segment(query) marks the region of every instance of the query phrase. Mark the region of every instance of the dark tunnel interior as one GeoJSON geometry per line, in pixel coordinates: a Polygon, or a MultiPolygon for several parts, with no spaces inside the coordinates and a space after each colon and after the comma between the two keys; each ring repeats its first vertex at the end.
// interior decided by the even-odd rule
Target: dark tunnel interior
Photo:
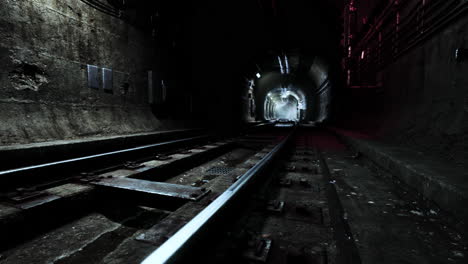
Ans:
{"type": "Polygon", "coordinates": [[[145,0],[0,0],[0,263],[196,263],[354,263],[465,263],[468,252],[468,45],[468,0],[239,0],[233,1],[145,0]]]}
{"type": "Polygon", "coordinates": [[[273,6],[270,2],[242,1],[229,5],[208,2],[182,6],[176,2],[162,4],[160,37],[165,39],[164,34],[171,34],[168,38],[168,43],[159,43],[158,51],[166,54],[158,58],[158,63],[164,66],[161,74],[168,84],[177,87],[168,97],[166,105],[156,105],[155,114],[163,113],[185,117],[188,109],[184,109],[180,95],[186,93],[193,97],[192,115],[218,127],[231,130],[237,128],[240,122],[264,120],[263,112],[265,97],[269,90],[277,88],[299,89],[308,96],[306,100],[316,107],[304,109],[304,117],[311,121],[328,118],[332,111],[330,106],[322,114],[318,111],[321,101],[315,98],[313,89],[320,89],[329,75],[338,88],[341,78],[339,66],[340,60],[340,11],[338,3],[297,1],[279,1],[273,6]],[[257,109],[246,108],[240,103],[251,104],[247,98],[250,84],[258,86],[250,97],[257,109]],[[221,101],[215,99],[221,97],[238,98],[238,100],[221,101]],[[258,79],[257,74],[264,77],[258,79]],[[191,90],[182,92],[184,88],[191,90]]]}

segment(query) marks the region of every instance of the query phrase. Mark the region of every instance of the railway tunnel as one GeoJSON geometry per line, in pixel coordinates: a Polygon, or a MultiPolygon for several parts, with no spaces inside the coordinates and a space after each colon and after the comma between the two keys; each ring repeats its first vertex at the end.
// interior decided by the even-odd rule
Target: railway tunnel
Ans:
{"type": "Polygon", "coordinates": [[[468,151],[468,2],[460,0],[241,0],[235,1],[103,0],[1,0],[0,5],[0,259],[0,264],[13,263],[362,263],[465,263],[467,257],[468,151]]]}

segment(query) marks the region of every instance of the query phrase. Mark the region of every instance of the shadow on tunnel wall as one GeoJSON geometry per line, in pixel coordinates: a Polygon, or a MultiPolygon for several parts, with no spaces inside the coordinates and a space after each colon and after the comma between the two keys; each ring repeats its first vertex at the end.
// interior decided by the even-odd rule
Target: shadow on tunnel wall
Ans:
{"type": "MultiPolygon", "coordinates": [[[[468,77],[467,55],[463,55],[467,49],[468,41],[468,17],[466,13],[468,6],[467,2],[442,1],[443,5],[438,8],[446,10],[440,13],[433,8],[434,2],[426,3],[431,11],[423,15],[440,18],[437,23],[426,23],[423,19],[417,28],[406,23],[422,13],[407,12],[411,5],[400,6],[396,8],[377,8],[393,4],[386,1],[377,1],[373,3],[366,1],[354,1],[356,12],[348,15],[354,17],[356,24],[349,27],[354,38],[349,44],[351,51],[346,70],[350,70],[350,82],[340,97],[343,108],[335,125],[348,131],[352,131],[383,140],[394,145],[402,145],[459,164],[468,164],[468,77]],[[376,36],[386,39],[396,30],[394,24],[378,20],[382,12],[387,12],[387,16],[399,16],[402,24],[401,29],[407,36],[388,40],[380,44],[382,49],[376,49],[376,36]],[[371,25],[380,23],[381,27],[374,29],[371,25]],[[442,16],[451,12],[454,16],[442,16]],[[365,23],[367,18],[373,18],[365,23]],[[394,52],[389,51],[390,46],[394,52]]],[[[423,1],[412,1],[415,5],[423,1]]],[[[350,37],[345,34],[345,39],[350,37]]]]}

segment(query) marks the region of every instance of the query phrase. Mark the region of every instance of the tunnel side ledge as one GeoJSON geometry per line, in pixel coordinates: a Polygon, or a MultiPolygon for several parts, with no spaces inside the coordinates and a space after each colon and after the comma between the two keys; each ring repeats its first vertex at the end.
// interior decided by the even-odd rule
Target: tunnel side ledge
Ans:
{"type": "Polygon", "coordinates": [[[337,133],[340,139],[357,151],[361,153],[378,166],[389,172],[405,184],[413,188],[426,199],[432,201],[442,209],[455,216],[459,228],[467,230],[466,220],[468,216],[468,211],[466,206],[468,203],[468,181],[463,170],[437,160],[407,148],[398,146],[394,146],[378,142],[355,138],[343,134],[337,133]]]}

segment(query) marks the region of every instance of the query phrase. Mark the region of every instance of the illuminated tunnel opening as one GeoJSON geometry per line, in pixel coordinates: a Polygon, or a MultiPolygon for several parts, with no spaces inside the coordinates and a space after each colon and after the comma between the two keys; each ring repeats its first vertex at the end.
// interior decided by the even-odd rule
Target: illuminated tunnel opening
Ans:
{"type": "Polygon", "coordinates": [[[306,97],[304,93],[301,89],[287,88],[277,88],[270,91],[265,98],[264,105],[264,119],[267,120],[298,121],[302,121],[305,117],[305,113],[307,109],[306,97]]]}
{"type": "Polygon", "coordinates": [[[337,87],[340,82],[337,77],[334,58],[319,56],[314,52],[308,52],[297,50],[285,51],[280,52],[272,51],[262,56],[252,59],[251,66],[246,73],[242,97],[242,109],[243,120],[247,122],[272,121],[277,120],[319,124],[328,122],[332,119],[333,105],[337,87]]]}

